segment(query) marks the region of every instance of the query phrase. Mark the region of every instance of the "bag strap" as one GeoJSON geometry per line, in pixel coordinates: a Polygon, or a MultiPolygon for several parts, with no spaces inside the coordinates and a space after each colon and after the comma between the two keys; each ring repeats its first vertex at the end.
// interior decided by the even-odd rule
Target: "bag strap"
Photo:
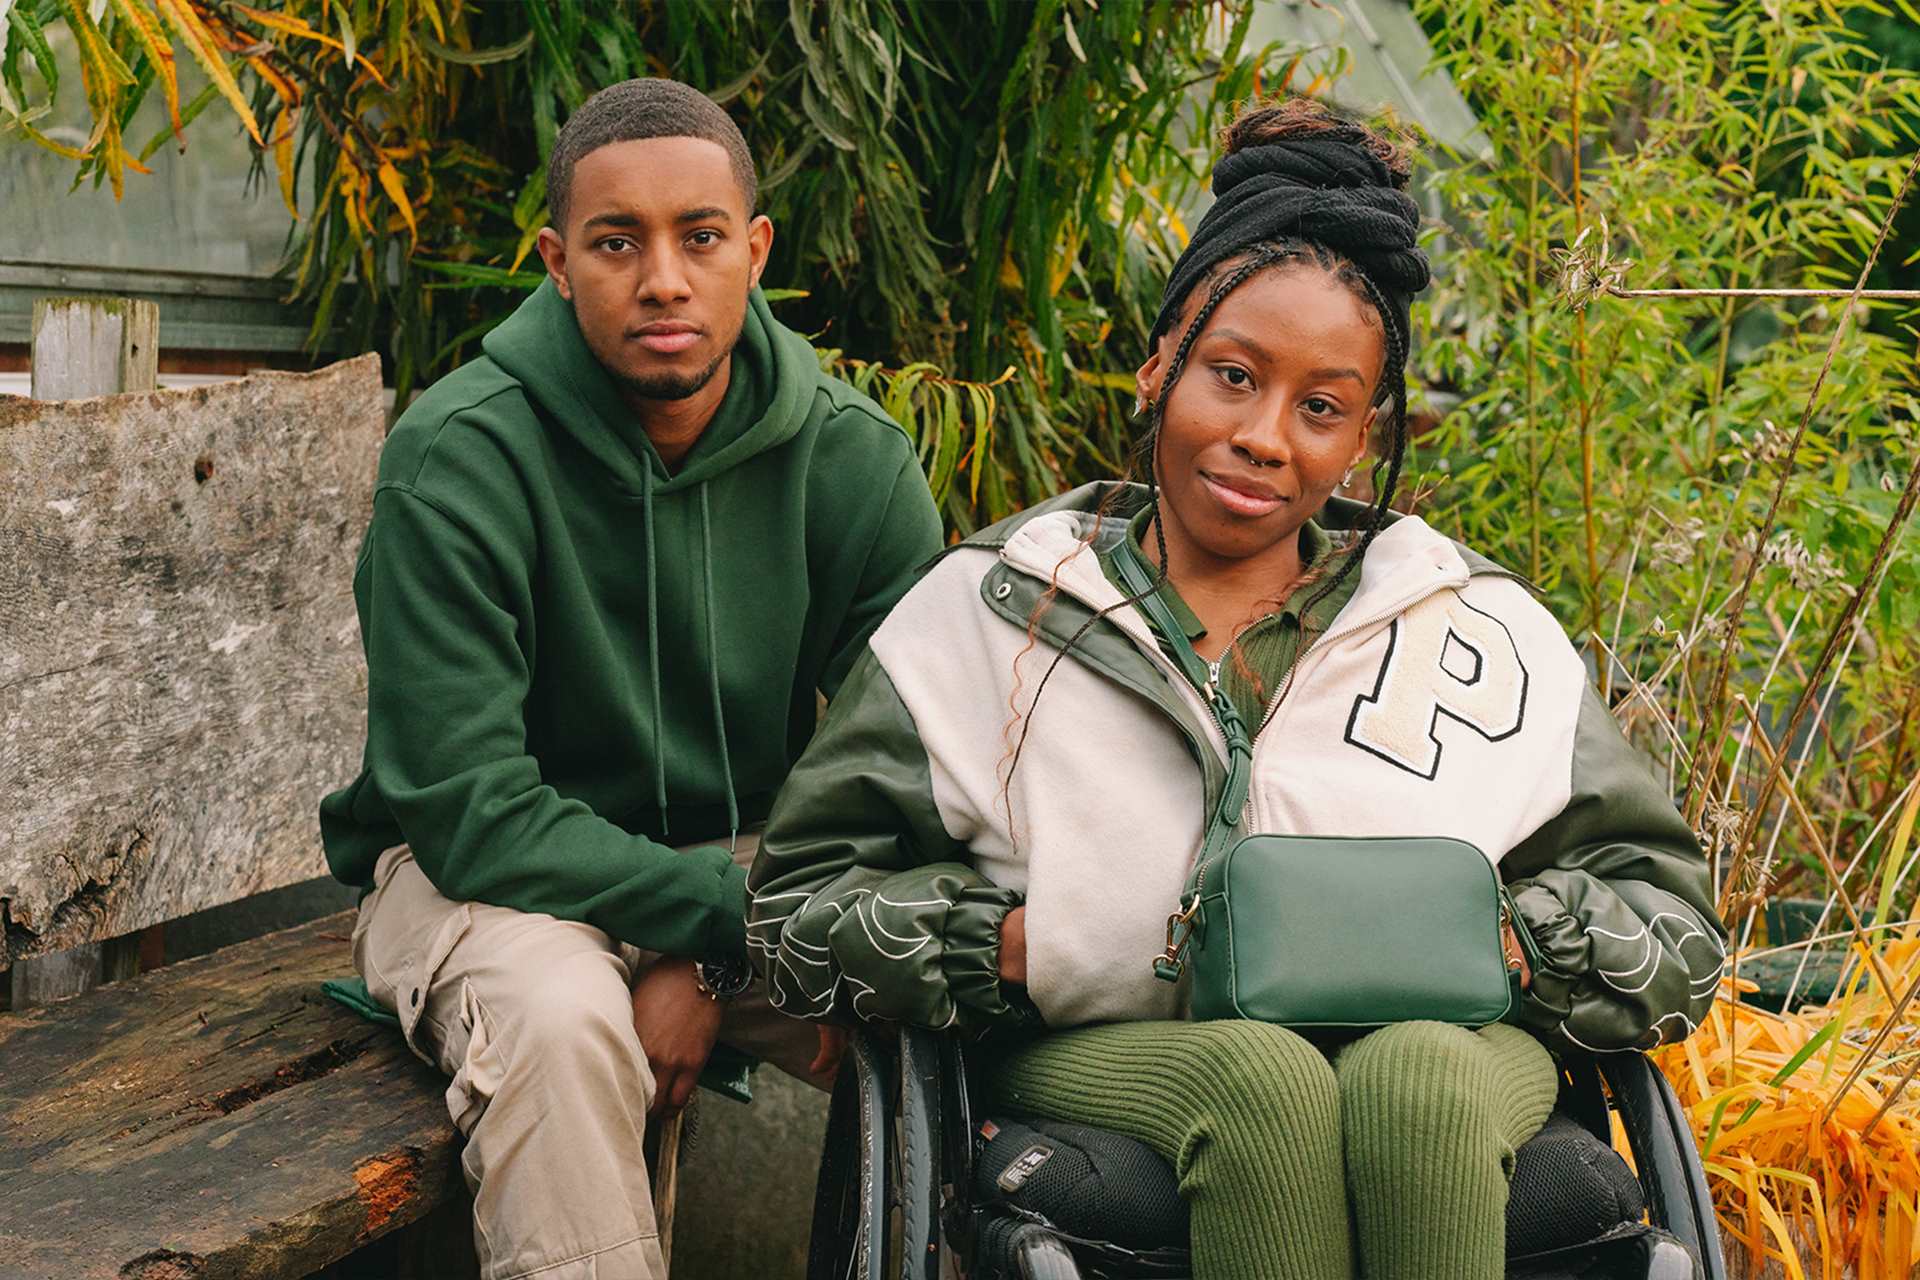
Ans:
{"type": "Polygon", "coordinates": [[[1205,890],[1207,873],[1229,846],[1244,810],[1251,783],[1252,742],[1243,719],[1212,678],[1208,663],[1196,653],[1138,550],[1127,540],[1118,548],[1114,561],[1125,590],[1159,631],[1174,662],[1208,703],[1222,731],[1227,748],[1226,777],[1181,898],[1180,910],[1168,917],[1166,950],[1152,961],[1156,976],[1170,982],[1180,979],[1184,955],[1205,890]]]}

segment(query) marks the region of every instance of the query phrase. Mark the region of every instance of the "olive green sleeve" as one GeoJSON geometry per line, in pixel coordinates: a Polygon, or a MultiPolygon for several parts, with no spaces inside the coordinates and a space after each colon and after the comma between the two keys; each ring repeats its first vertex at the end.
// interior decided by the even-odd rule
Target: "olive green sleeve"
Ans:
{"type": "Polygon", "coordinates": [[[939,1028],[958,1026],[974,1029],[1035,1018],[1023,992],[1000,982],[998,974],[1000,924],[1022,895],[994,886],[969,864],[967,849],[947,833],[933,796],[930,764],[909,712],[871,650],[854,665],[814,739],[782,787],[748,880],[748,950],[775,1007],[794,1016],[819,1019],[857,1017],[939,1028]]]}
{"type": "Polygon", "coordinates": [[[1706,1014],[1719,984],[1727,935],[1714,907],[1708,867],[1693,835],[1644,758],[1631,747],[1597,694],[1589,687],[1582,694],[1573,752],[1571,795],[1565,809],[1503,858],[1501,866],[1539,961],[1516,1020],[1548,1039],[1595,1051],[1648,1048],[1688,1036],[1706,1014]]]}

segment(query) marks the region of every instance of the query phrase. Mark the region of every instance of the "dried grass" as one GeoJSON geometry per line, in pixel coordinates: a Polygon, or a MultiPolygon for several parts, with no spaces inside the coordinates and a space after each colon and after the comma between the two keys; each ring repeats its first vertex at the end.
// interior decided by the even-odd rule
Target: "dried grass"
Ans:
{"type": "MultiPolygon", "coordinates": [[[[1886,1026],[1900,1005],[1881,988],[1857,943],[1851,972],[1829,1004],[1775,1014],[1740,1001],[1754,984],[1729,980],[1707,1020],[1693,1037],[1654,1054],[1694,1122],[1729,1259],[1756,1274],[1768,1269],[1796,1280],[1805,1277],[1887,1280],[1920,1271],[1920,1092],[1907,1087],[1920,1058],[1920,1028],[1906,1021],[1886,1026]]],[[[1879,962],[1903,988],[1920,977],[1920,920],[1877,949],[1879,962]]]]}

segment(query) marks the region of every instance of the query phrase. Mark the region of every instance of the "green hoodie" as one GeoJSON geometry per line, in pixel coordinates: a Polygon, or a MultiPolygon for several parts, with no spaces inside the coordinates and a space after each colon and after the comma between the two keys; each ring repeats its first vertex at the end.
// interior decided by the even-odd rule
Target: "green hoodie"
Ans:
{"type": "Polygon", "coordinates": [[[354,584],[369,675],[367,743],[360,777],[321,803],[322,838],[335,876],[368,886],[380,851],[403,842],[445,895],[589,922],[625,942],[664,953],[723,959],[744,953],[745,878],[724,847],[668,848],[728,836],[762,819],[817,721],[817,691],[832,696],[873,629],[941,543],[938,517],[908,438],[870,400],[822,372],[811,344],[773,319],[759,291],[753,292],[722,405],[677,472],[670,473],[583,339],[570,306],[548,282],[483,341],[484,355],[441,380],[404,413],[387,440],[354,584]]]}

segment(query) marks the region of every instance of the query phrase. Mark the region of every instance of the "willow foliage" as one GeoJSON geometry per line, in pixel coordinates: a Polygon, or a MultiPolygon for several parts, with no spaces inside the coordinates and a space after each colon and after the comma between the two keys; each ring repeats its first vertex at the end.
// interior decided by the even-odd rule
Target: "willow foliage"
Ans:
{"type": "Polygon", "coordinates": [[[1265,73],[1285,75],[1277,50],[1246,47],[1251,0],[991,0],[949,5],[900,0],[561,0],[521,6],[458,0],[289,0],[259,7],[223,0],[1,0],[0,109],[28,136],[77,158],[86,174],[120,185],[142,157],[121,134],[141,98],[156,86],[178,110],[161,146],[215,100],[242,120],[299,216],[286,261],[292,298],[312,308],[314,331],[385,348],[402,393],[455,365],[540,277],[527,258],[545,217],[544,162],[560,123],[595,88],[637,75],[673,75],[721,99],[744,129],[762,170],[763,207],[779,230],[767,285],[784,292],[783,315],[858,370],[914,431],[953,522],[963,529],[1113,466],[1126,446],[1127,369],[1142,347],[1157,287],[1185,235],[1174,207],[1202,172],[1210,132],[1265,73]],[[61,85],[43,33],[56,22],[73,29],[95,130],[84,149],[61,148],[32,124],[61,85]],[[189,56],[213,79],[206,93],[180,106],[175,64],[189,56]]]}

